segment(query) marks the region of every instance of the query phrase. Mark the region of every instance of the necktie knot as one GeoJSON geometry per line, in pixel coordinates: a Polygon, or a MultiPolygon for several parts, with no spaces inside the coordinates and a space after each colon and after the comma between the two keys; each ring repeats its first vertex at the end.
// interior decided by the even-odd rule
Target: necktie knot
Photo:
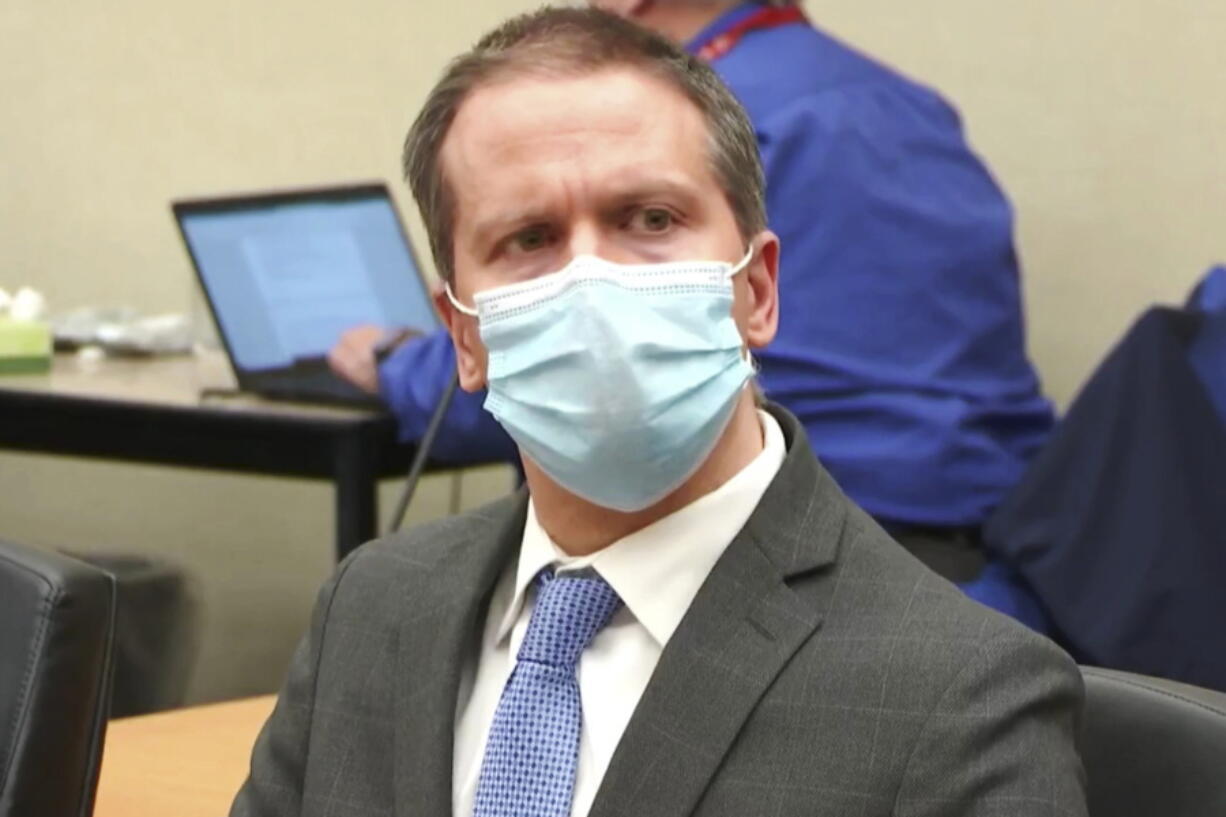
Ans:
{"type": "Polygon", "coordinates": [[[518,654],[518,660],[535,662],[557,667],[574,668],[584,650],[599,631],[605,627],[623,603],[616,592],[594,571],[557,574],[547,571],[537,576],[538,595],[525,637],[518,654]]]}

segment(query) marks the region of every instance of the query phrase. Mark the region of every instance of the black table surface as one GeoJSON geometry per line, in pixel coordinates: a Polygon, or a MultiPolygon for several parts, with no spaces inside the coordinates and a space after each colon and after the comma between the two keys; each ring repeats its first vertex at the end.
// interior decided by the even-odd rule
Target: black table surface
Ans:
{"type": "Polygon", "coordinates": [[[375,492],[377,478],[405,473],[413,450],[397,441],[395,419],[379,410],[270,401],[247,395],[204,397],[205,390],[232,386],[228,364],[219,353],[195,357],[90,360],[68,355],[56,356],[49,374],[0,376],[0,449],[276,475],[333,479],[337,493],[337,548],[339,557],[375,534],[376,517],[375,492]]]}

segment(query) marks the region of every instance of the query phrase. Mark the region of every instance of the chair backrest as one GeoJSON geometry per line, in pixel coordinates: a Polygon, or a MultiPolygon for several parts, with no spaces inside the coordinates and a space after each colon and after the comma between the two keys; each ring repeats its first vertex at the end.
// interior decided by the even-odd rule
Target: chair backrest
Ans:
{"type": "Polygon", "coordinates": [[[109,705],[116,598],[115,582],[112,575],[68,557],[0,542],[0,817],[88,817],[92,812],[109,705]]]}
{"type": "Polygon", "coordinates": [[[1082,671],[1086,684],[1086,710],[1081,739],[1081,751],[1087,774],[1090,817],[1124,817],[1158,815],[1167,817],[1221,817],[1226,814],[1226,694],[1175,682],[1130,673],[1083,667],[1082,671]]]}

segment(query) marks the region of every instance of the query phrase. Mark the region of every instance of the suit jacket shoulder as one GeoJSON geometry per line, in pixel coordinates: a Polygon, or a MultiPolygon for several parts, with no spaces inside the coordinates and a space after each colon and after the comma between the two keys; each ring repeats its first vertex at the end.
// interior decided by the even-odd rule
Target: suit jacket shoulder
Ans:
{"type": "Polygon", "coordinates": [[[789,457],[747,525],[717,564],[667,647],[619,745],[593,807],[592,817],[780,815],[1008,815],[1085,814],[1083,772],[1073,744],[1082,697],[1080,676],[1069,658],[1048,640],[972,601],[912,557],[843,494],[809,452],[798,422],[776,409],[789,441],[789,457]]]}
{"type": "Polygon", "coordinates": [[[255,742],[249,775],[232,808],[231,815],[266,817],[315,814],[382,815],[400,812],[405,797],[450,795],[451,732],[460,668],[471,636],[501,567],[517,544],[526,502],[520,494],[465,514],[437,521],[363,545],[347,558],[320,591],[307,634],[295,652],[275,709],[255,742]],[[396,780],[431,781],[405,792],[396,780]]]}
{"type": "Polygon", "coordinates": [[[891,784],[874,790],[883,813],[917,815],[1000,814],[1085,814],[1084,775],[1075,747],[1083,694],[1082,677],[1071,659],[1050,641],[1009,618],[976,603],[914,559],[857,508],[845,542],[846,552],[833,579],[839,590],[830,592],[828,624],[805,657],[816,666],[842,665],[851,668],[844,674],[822,673],[807,694],[820,696],[824,727],[846,739],[839,770],[848,781],[889,770],[891,784]]]}

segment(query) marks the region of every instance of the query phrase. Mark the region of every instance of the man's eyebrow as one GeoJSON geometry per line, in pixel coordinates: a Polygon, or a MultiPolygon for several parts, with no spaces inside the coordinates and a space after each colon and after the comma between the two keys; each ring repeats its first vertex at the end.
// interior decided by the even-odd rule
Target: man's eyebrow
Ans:
{"type": "Polygon", "coordinates": [[[538,207],[505,209],[475,216],[471,233],[476,243],[480,246],[492,243],[504,235],[517,229],[540,223],[549,221],[551,216],[547,209],[538,207]]]}
{"type": "Polygon", "coordinates": [[[637,175],[618,179],[610,183],[605,192],[605,197],[625,201],[632,201],[659,196],[675,196],[685,199],[698,199],[700,195],[700,187],[680,174],[641,176],[637,175]]]}
{"type": "MultiPolygon", "coordinates": [[[[606,207],[620,207],[661,196],[679,199],[683,204],[694,205],[701,201],[701,188],[681,173],[631,173],[615,176],[604,184],[599,199],[606,207]]],[[[515,230],[537,224],[550,222],[557,215],[548,206],[537,203],[530,203],[520,207],[511,207],[474,214],[470,233],[477,246],[487,246],[515,230]]]]}

